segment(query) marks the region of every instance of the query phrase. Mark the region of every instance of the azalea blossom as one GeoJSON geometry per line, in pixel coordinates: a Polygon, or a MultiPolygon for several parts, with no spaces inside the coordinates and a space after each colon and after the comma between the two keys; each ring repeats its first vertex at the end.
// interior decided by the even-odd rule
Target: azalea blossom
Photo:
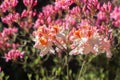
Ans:
{"type": "Polygon", "coordinates": [[[19,58],[23,58],[24,52],[20,52],[19,50],[15,50],[13,49],[11,50],[7,53],[5,53],[5,57],[6,61],[7,62],[11,60],[15,60],[19,58]]]}
{"type": "Polygon", "coordinates": [[[120,25],[120,7],[115,7],[113,11],[110,15],[110,17],[112,20],[112,24],[117,27],[119,27],[120,25]]]}
{"type": "Polygon", "coordinates": [[[96,0],[85,1],[81,0],[81,3],[78,2],[80,1],[71,0],[73,1],[67,0],[56,0],[54,4],[48,5],[42,8],[42,12],[39,13],[38,18],[35,23],[33,27],[37,30],[34,31],[35,43],[34,47],[35,47],[41,50],[40,53],[40,55],[44,55],[43,56],[49,53],[59,52],[58,53],[65,51],[67,55],[68,54],[73,55],[82,54],[86,54],[92,53],[95,55],[105,52],[107,55],[107,57],[111,57],[112,56],[110,50],[111,46],[110,44],[110,40],[108,39],[108,35],[109,29],[107,25],[106,24],[110,21],[108,17],[110,14],[112,10],[112,6],[110,2],[107,4],[100,5],[100,3],[96,0]],[[70,6],[75,3],[76,5],[77,6],[70,8],[70,6]],[[93,18],[95,14],[97,17],[98,18],[94,19],[93,18]],[[106,47],[103,45],[108,44],[110,45],[106,47]],[[57,17],[53,17],[56,15],[57,15],[57,17]],[[85,17],[85,19],[82,18],[85,17]],[[109,11],[106,10],[108,9],[109,11]],[[99,10],[98,12],[96,11],[99,10]],[[54,45],[54,50],[53,48],[54,45]],[[63,10],[63,14],[62,12],[63,10]]]}

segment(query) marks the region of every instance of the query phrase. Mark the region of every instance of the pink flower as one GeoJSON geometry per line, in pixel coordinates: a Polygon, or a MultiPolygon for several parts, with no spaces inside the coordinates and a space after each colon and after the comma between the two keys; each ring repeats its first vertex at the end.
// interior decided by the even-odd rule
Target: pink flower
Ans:
{"type": "Polygon", "coordinates": [[[27,16],[34,17],[36,15],[36,11],[35,10],[33,11],[22,10],[24,11],[22,12],[21,17],[29,17],[27,16]]]}
{"type": "Polygon", "coordinates": [[[110,18],[113,20],[112,23],[114,26],[119,27],[120,25],[120,7],[115,7],[112,13],[110,14],[110,18]]]}
{"type": "Polygon", "coordinates": [[[105,24],[108,20],[108,18],[105,12],[100,11],[97,15],[97,22],[95,23],[99,24],[103,22],[105,22],[105,24]]]}
{"type": "Polygon", "coordinates": [[[112,54],[110,50],[111,47],[110,40],[106,39],[108,38],[103,38],[105,39],[102,39],[101,44],[100,42],[101,46],[102,49],[104,53],[105,52],[106,52],[106,56],[109,58],[113,57],[112,56],[112,54]]]}
{"type": "Polygon", "coordinates": [[[37,0],[23,0],[23,2],[26,7],[30,7],[31,8],[37,5],[37,0]]]}
{"type": "Polygon", "coordinates": [[[21,28],[26,30],[27,31],[32,27],[32,23],[26,21],[22,21],[21,20],[20,25],[21,28]]]}
{"type": "Polygon", "coordinates": [[[74,7],[70,12],[70,14],[75,15],[80,14],[81,10],[80,7],[76,6],[78,7],[74,7]]]}
{"type": "Polygon", "coordinates": [[[7,53],[5,55],[6,62],[10,61],[11,60],[17,60],[19,58],[23,58],[24,52],[20,52],[19,50],[15,50],[13,49],[11,50],[7,53]]]}
{"type": "Polygon", "coordinates": [[[110,58],[111,58],[112,55],[110,49],[111,48],[110,41],[102,35],[99,35],[98,30],[97,31],[96,27],[91,26],[87,25],[88,26],[81,26],[79,30],[75,30],[71,31],[73,32],[73,35],[70,36],[72,40],[70,41],[72,41],[71,48],[72,50],[68,53],[71,55],[86,54],[84,55],[92,53],[96,55],[102,53],[102,52],[106,52],[107,57],[110,58]]]}
{"type": "Polygon", "coordinates": [[[112,5],[109,1],[106,5],[105,2],[102,7],[100,9],[101,11],[109,13],[112,11],[112,5]]]}
{"type": "Polygon", "coordinates": [[[19,45],[17,42],[16,44],[14,43],[10,46],[12,46],[12,49],[16,49],[20,46],[19,45]]]}
{"type": "Polygon", "coordinates": [[[15,28],[4,28],[2,34],[4,36],[9,36],[14,34],[19,31],[18,30],[18,29],[14,27],[15,28]]]}
{"type": "Polygon", "coordinates": [[[73,2],[74,4],[75,0],[56,0],[55,5],[56,8],[61,9],[69,9],[69,7],[73,2]]]}
{"type": "Polygon", "coordinates": [[[0,66],[0,72],[2,72],[2,68],[0,66]]]}
{"type": "Polygon", "coordinates": [[[57,12],[54,6],[52,5],[48,5],[44,7],[43,6],[42,11],[45,17],[48,17],[54,15],[56,12],[57,14],[57,12]]]}
{"type": "Polygon", "coordinates": [[[20,18],[20,14],[15,12],[13,13],[11,13],[4,17],[2,17],[2,22],[8,24],[12,24],[14,22],[18,22],[18,21],[20,18]]]}
{"type": "Polygon", "coordinates": [[[6,12],[6,11],[15,7],[16,7],[17,3],[18,5],[18,0],[5,0],[0,6],[0,7],[2,10],[2,12],[6,12]]]}
{"type": "Polygon", "coordinates": [[[42,12],[39,13],[38,18],[35,22],[34,27],[35,28],[38,30],[34,31],[35,40],[35,44],[34,47],[41,50],[40,55],[43,56],[49,53],[54,53],[55,51],[59,53],[63,51],[63,50],[67,51],[67,49],[71,50],[69,52],[70,55],[83,54],[87,54],[92,53],[95,55],[99,54],[102,51],[107,52],[107,56],[111,57],[110,56],[110,45],[111,47],[109,40],[106,38],[108,35],[109,28],[107,28],[100,25],[106,25],[110,21],[109,19],[109,15],[111,11],[112,7],[111,3],[105,4],[102,6],[99,5],[101,4],[97,1],[99,0],[78,0],[80,1],[74,0],[56,0],[54,4],[50,5],[48,5],[42,8],[42,12]],[[104,48],[104,44],[109,44],[109,46],[108,48],[104,48]],[[76,4],[74,8],[73,6],[71,9],[72,4],[76,4]],[[106,39],[106,43],[104,40],[102,42],[102,39],[106,39]],[[94,19],[94,15],[96,17],[97,15],[97,20],[95,17],[94,19]],[[99,23],[97,25],[97,27],[95,23],[99,23]],[[104,34],[101,34],[102,32],[104,34]],[[101,26],[100,28],[98,27],[101,26]],[[54,45],[54,49],[53,47],[54,45]],[[100,32],[101,30],[101,33],[100,32]]]}

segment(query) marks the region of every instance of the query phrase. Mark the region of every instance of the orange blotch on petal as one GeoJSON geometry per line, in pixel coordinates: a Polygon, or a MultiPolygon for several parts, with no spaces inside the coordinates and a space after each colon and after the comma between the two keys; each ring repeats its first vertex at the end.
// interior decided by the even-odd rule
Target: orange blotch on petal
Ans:
{"type": "Polygon", "coordinates": [[[87,34],[88,35],[86,36],[90,38],[93,34],[94,33],[90,30],[88,30],[87,34]]]}
{"type": "Polygon", "coordinates": [[[74,32],[74,35],[79,38],[83,37],[82,36],[82,32],[79,30],[78,30],[74,32]]]}
{"type": "Polygon", "coordinates": [[[39,42],[43,45],[47,45],[48,44],[48,40],[46,38],[42,37],[39,39],[39,42]]]}
{"type": "Polygon", "coordinates": [[[54,25],[56,26],[53,26],[54,31],[57,33],[59,32],[59,30],[58,26],[54,25]]]}
{"type": "Polygon", "coordinates": [[[65,4],[65,0],[63,0],[61,2],[63,6],[65,4]]]}

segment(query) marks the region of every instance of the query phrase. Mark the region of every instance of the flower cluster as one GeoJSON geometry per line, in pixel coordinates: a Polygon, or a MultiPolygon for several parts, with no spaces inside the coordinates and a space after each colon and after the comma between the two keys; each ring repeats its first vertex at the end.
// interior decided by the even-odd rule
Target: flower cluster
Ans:
{"type": "MultiPolygon", "coordinates": [[[[82,74],[82,69],[87,69],[88,68],[84,68],[84,65],[88,64],[92,59],[98,55],[105,54],[107,58],[111,58],[113,54],[114,53],[119,53],[119,49],[120,43],[119,39],[120,31],[119,32],[120,24],[120,7],[119,5],[117,6],[113,4],[112,3],[113,0],[105,1],[107,2],[100,0],[46,0],[44,3],[44,0],[0,0],[0,60],[1,58],[0,65],[1,63],[0,71],[5,69],[3,63],[8,62],[10,61],[10,65],[14,70],[14,65],[17,70],[16,66],[16,62],[18,66],[20,63],[21,69],[20,73],[26,73],[25,77],[33,78],[41,80],[42,79],[59,79],[68,80],[72,79],[75,80],[82,79],[82,77],[80,77],[84,75],[85,71],[82,74]],[[80,72],[72,70],[77,68],[81,69],[80,74],[77,74],[80,72]],[[45,55],[50,54],[56,55],[56,57],[50,57],[45,55]],[[78,68],[71,66],[71,63],[74,63],[75,61],[75,65],[78,68]],[[45,66],[49,61],[50,59],[50,66],[45,66]],[[58,67],[56,67],[56,68],[52,66],[53,64],[58,67]],[[41,68],[39,72],[38,70],[39,66],[41,68]],[[80,55],[80,58],[75,56],[80,55]],[[60,71],[65,70],[64,73],[60,71]],[[49,72],[48,69],[52,69],[49,72]],[[70,75],[69,72],[73,72],[70,75]],[[79,79],[73,79],[77,77],[79,79]],[[32,71],[36,71],[34,72],[32,74],[32,71]],[[42,57],[44,58],[40,58],[40,56],[42,57]],[[83,60],[83,64],[81,63],[83,60]],[[47,74],[47,78],[46,78],[46,74],[47,74]],[[43,2],[42,4],[40,3],[43,2]]],[[[106,74],[107,76],[106,72],[108,72],[110,68],[109,69],[105,68],[105,76],[106,74]]],[[[10,78],[10,79],[14,80],[18,80],[17,79],[15,75],[15,79],[12,79],[10,74],[10,78]]],[[[112,59],[116,59],[116,55],[118,55],[119,54],[115,54],[114,58],[112,59]]],[[[100,74],[101,73],[101,69],[104,69],[103,66],[100,70],[100,74]]],[[[91,64],[90,67],[95,65],[91,64]]],[[[111,65],[112,64],[107,64],[107,66],[111,65]]],[[[9,74],[6,73],[5,75],[9,75],[9,74]]],[[[16,73],[18,72],[19,74],[19,69],[16,73]]],[[[90,72],[90,74],[94,74],[92,73],[90,72]]]]}
{"type": "Polygon", "coordinates": [[[74,34],[70,36],[71,38],[72,44],[70,45],[72,50],[71,50],[69,54],[72,55],[83,54],[87,54],[92,53],[96,55],[100,53],[106,52],[108,58],[110,58],[112,54],[111,53],[110,49],[111,45],[110,44],[110,40],[108,40],[108,38],[104,36],[99,34],[96,28],[96,26],[84,25],[82,26],[80,26],[79,29],[76,30],[75,28],[72,32],[74,34]]]}
{"type": "Polygon", "coordinates": [[[120,7],[115,7],[114,10],[110,15],[111,19],[113,19],[113,20],[112,24],[117,27],[119,27],[120,25],[120,7]]]}
{"type": "Polygon", "coordinates": [[[118,21],[119,23],[118,17],[120,13],[116,16],[115,13],[119,11],[119,10],[115,8],[115,9],[112,13],[112,5],[109,1],[107,4],[105,2],[102,6],[98,1],[99,0],[83,0],[79,2],[80,1],[74,0],[56,0],[56,2],[54,4],[48,5],[43,8],[42,12],[40,12],[38,18],[35,23],[33,27],[37,30],[35,31],[34,32],[35,39],[34,41],[36,42],[34,46],[35,47],[41,50],[41,51],[40,55],[43,56],[47,54],[48,53],[53,53],[61,51],[67,51],[67,54],[73,55],[80,54],[88,54],[90,53],[97,54],[106,52],[108,58],[109,56],[109,59],[112,55],[110,50],[111,46],[110,42],[112,37],[111,31],[113,30],[109,27],[108,27],[110,24],[118,21]],[[116,20],[114,22],[112,19],[112,18],[116,20]],[[114,15],[115,17],[111,16],[114,15]],[[72,5],[74,4],[75,6],[72,5]],[[98,18],[93,18],[96,17],[98,18]],[[53,48],[54,45],[54,50],[53,48]]]}
{"type": "Polygon", "coordinates": [[[0,49],[4,50],[4,49],[12,47],[12,48],[16,48],[20,45],[17,43],[11,43],[8,41],[12,38],[9,37],[15,35],[15,33],[18,31],[17,28],[4,28],[2,32],[0,34],[0,49]]]}
{"type": "Polygon", "coordinates": [[[6,62],[10,61],[11,60],[15,60],[19,58],[23,58],[24,52],[20,52],[19,50],[15,50],[14,49],[10,50],[6,55],[5,53],[6,62]]]}
{"type": "Polygon", "coordinates": [[[88,54],[90,53],[97,54],[101,53],[106,52],[107,56],[111,58],[111,54],[110,50],[111,46],[110,42],[112,37],[111,31],[112,32],[111,26],[114,26],[119,27],[120,23],[120,17],[119,19],[120,13],[120,7],[117,7],[113,8],[111,3],[110,2],[102,4],[97,0],[57,0],[53,3],[45,6],[43,7],[41,12],[37,12],[34,8],[37,4],[38,0],[23,0],[23,4],[25,5],[26,9],[24,9],[21,13],[16,11],[14,9],[18,3],[18,0],[4,0],[0,6],[0,14],[2,22],[7,25],[8,28],[4,28],[3,32],[0,33],[0,48],[2,49],[6,48],[11,47],[16,49],[19,45],[15,43],[10,43],[9,39],[11,38],[10,36],[17,32],[18,32],[18,27],[19,27],[23,30],[25,30],[28,34],[32,28],[32,30],[34,29],[33,35],[35,36],[35,40],[34,38],[35,43],[34,47],[35,47],[41,50],[40,55],[43,56],[47,54],[48,53],[57,53],[64,51],[71,55],[82,54],[88,54]],[[13,28],[14,24],[20,25],[13,28]],[[8,12],[7,15],[4,13],[8,12]],[[36,17],[38,18],[36,20],[35,16],[36,17]]]}
{"type": "Polygon", "coordinates": [[[10,11],[17,6],[18,2],[18,0],[6,0],[0,5],[0,9],[2,10],[2,12],[10,11]]]}

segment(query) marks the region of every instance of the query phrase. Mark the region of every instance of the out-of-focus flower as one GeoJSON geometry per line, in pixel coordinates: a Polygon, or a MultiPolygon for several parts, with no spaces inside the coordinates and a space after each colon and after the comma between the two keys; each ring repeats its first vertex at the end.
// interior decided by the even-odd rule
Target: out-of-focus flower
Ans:
{"type": "Polygon", "coordinates": [[[27,16],[34,17],[36,15],[36,11],[35,10],[33,11],[22,10],[24,11],[22,12],[21,17],[29,17],[27,16]]]}
{"type": "Polygon", "coordinates": [[[18,43],[14,43],[11,45],[12,49],[16,49],[20,46],[19,45],[18,43]]]}
{"type": "Polygon", "coordinates": [[[23,0],[24,5],[29,8],[31,8],[37,5],[37,0],[23,0]]]}
{"type": "Polygon", "coordinates": [[[34,28],[38,28],[38,27],[43,25],[45,23],[44,18],[45,17],[43,13],[41,11],[38,15],[38,19],[36,21],[34,25],[34,28]]]}
{"type": "Polygon", "coordinates": [[[110,18],[110,14],[112,10],[112,5],[109,1],[107,4],[105,3],[101,6],[99,6],[99,11],[97,15],[97,23],[96,21],[97,25],[99,25],[103,23],[109,23],[107,22],[111,19],[108,18],[110,18]]]}
{"type": "Polygon", "coordinates": [[[6,12],[6,11],[11,9],[15,7],[16,7],[17,3],[18,5],[18,0],[4,0],[4,1],[0,6],[0,7],[2,10],[2,12],[6,12]]]}
{"type": "Polygon", "coordinates": [[[110,40],[109,40],[106,38],[102,39],[102,40],[100,44],[102,49],[100,49],[104,51],[102,52],[106,52],[106,56],[109,58],[113,57],[112,56],[112,54],[110,50],[111,47],[110,40]]]}
{"type": "Polygon", "coordinates": [[[101,20],[106,21],[107,19],[106,13],[100,11],[97,16],[98,19],[101,20]]]}
{"type": "Polygon", "coordinates": [[[18,29],[14,27],[15,28],[4,28],[4,29],[2,33],[3,36],[9,36],[14,34],[19,31],[18,30],[18,29]]]}
{"type": "Polygon", "coordinates": [[[81,11],[80,7],[76,6],[78,7],[73,7],[73,8],[70,12],[70,14],[74,15],[78,16],[76,15],[80,15],[81,11]]]}
{"type": "Polygon", "coordinates": [[[4,17],[2,17],[2,22],[8,24],[9,25],[10,23],[10,25],[14,22],[18,22],[18,21],[20,18],[20,14],[15,12],[13,13],[11,13],[4,17]]]}
{"type": "Polygon", "coordinates": [[[29,10],[23,10],[22,15],[21,13],[21,18],[22,18],[24,19],[20,21],[20,27],[24,29],[26,29],[24,30],[28,32],[31,27],[32,27],[33,23],[33,17],[37,16],[36,15],[36,10],[32,11],[33,10],[27,11],[29,10]]]}
{"type": "MultiPolygon", "coordinates": [[[[9,36],[11,36],[15,34],[18,30],[17,28],[4,28],[2,32],[0,34],[0,49],[4,50],[4,49],[12,47],[11,43],[9,43],[9,38],[10,40],[9,36]]],[[[14,49],[16,47],[17,48],[18,47],[17,44],[14,44],[14,49]],[[16,46],[15,47],[15,45],[16,45],[16,46]]]]}
{"type": "Polygon", "coordinates": [[[43,6],[42,11],[45,17],[48,17],[54,15],[56,12],[57,14],[57,11],[53,5],[48,5],[44,7],[43,6]]]}
{"type": "Polygon", "coordinates": [[[113,20],[112,23],[114,26],[119,27],[120,25],[120,7],[115,7],[112,13],[110,14],[110,18],[113,20]]]}
{"type": "Polygon", "coordinates": [[[56,8],[61,9],[69,9],[69,7],[73,2],[74,4],[75,0],[56,0],[55,5],[56,8]]]}
{"type": "Polygon", "coordinates": [[[97,15],[97,22],[96,22],[98,25],[102,23],[103,22],[105,22],[105,24],[108,20],[107,16],[105,12],[100,11],[97,15]]]}
{"type": "Polygon", "coordinates": [[[2,68],[0,66],[0,72],[2,72],[2,68]]]}
{"type": "Polygon", "coordinates": [[[112,10],[112,5],[109,1],[106,5],[106,3],[102,4],[104,5],[100,7],[100,11],[110,13],[112,10]]]}
{"type": "Polygon", "coordinates": [[[19,58],[23,58],[24,54],[24,52],[20,52],[19,50],[15,50],[13,49],[11,50],[7,53],[5,53],[5,57],[6,61],[7,62],[11,60],[17,60],[19,58]]]}

